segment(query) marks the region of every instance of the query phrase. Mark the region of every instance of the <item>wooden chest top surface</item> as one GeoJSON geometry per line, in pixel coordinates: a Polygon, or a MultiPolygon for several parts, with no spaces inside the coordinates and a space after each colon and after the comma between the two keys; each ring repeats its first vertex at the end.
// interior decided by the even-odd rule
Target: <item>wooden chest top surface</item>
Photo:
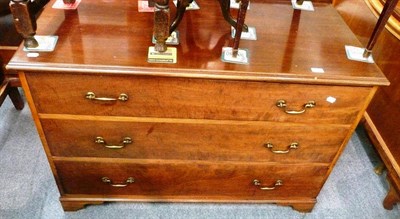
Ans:
{"type": "MultiPolygon", "coordinates": [[[[104,1],[86,0],[81,2],[77,10],[61,10],[52,8],[54,1],[49,3],[38,21],[37,35],[55,35],[59,37],[55,52],[41,52],[37,58],[29,58],[21,47],[8,65],[8,69],[39,71],[49,71],[134,74],[182,77],[269,81],[322,84],[364,85],[388,85],[387,80],[376,65],[347,60],[344,45],[362,46],[333,7],[327,3],[315,3],[315,12],[293,10],[289,2],[252,0],[245,23],[256,28],[258,41],[241,40],[240,47],[248,49],[250,54],[250,65],[244,65],[224,63],[220,59],[222,47],[232,45],[230,26],[224,20],[217,1],[198,0],[201,10],[187,11],[178,29],[180,36],[180,45],[176,46],[178,58],[177,64],[153,64],[147,62],[148,47],[152,45],[153,13],[139,13],[136,1],[119,0],[104,1]],[[310,68],[322,68],[324,73],[314,73],[310,68]]],[[[174,5],[170,10],[174,15],[174,5]]]]}

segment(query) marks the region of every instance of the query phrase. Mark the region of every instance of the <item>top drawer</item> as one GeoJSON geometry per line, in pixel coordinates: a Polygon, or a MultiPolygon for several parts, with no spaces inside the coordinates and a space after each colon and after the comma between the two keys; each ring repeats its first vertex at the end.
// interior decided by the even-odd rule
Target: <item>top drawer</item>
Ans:
{"type": "Polygon", "coordinates": [[[72,74],[40,73],[42,74],[27,74],[27,80],[35,103],[39,113],[120,116],[147,117],[240,120],[259,120],[289,122],[326,123],[348,124],[353,122],[370,91],[371,87],[357,87],[335,86],[288,84],[260,82],[178,78],[139,76],[122,76],[100,75],[72,74]],[[88,92],[94,93],[95,97],[118,98],[122,93],[127,95],[127,101],[105,99],[95,100],[86,98],[88,92]],[[310,101],[315,101],[315,107],[306,109],[304,113],[294,115],[288,114],[285,110],[299,112],[305,110],[304,105],[310,101]],[[278,107],[276,103],[280,100],[286,101],[286,107],[278,107]]]}

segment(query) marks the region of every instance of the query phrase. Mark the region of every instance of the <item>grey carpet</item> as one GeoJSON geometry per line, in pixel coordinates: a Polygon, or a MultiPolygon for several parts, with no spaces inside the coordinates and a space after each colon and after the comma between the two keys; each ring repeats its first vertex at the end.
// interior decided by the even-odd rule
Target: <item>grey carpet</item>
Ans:
{"type": "Polygon", "coordinates": [[[98,206],[90,206],[76,212],[63,212],[58,200],[59,195],[31,116],[27,105],[22,111],[15,110],[8,98],[0,109],[0,218],[47,218],[52,219],[67,218],[187,218],[304,218],[308,219],[315,218],[352,218],[391,219],[400,218],[400,208],[397,204],[394,209],[390,211],[383,209],[382,202],[388,189],[387,183],[384,175],[378,176],[373,172],[373,168],[379,161],[361,126],[356,131],[318,197],[318,202],[311,213],[299,213],[287,207],[265,204],[211,204],[177,203],[109,203],[98,206]]]}

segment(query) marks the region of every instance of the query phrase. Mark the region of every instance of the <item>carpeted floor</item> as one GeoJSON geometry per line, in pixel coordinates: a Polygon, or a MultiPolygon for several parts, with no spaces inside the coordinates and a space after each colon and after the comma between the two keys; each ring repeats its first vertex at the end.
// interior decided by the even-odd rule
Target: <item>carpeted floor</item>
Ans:
{"type": "Polygon", "coordinates": [[[66,218],[94,218],[98,219],[105,218],[254,218],[268,219],[273,218],[330,218],[334,219],[349,218],[393,219],[400,218],[400,208],[397,204],[394,209],[390,211],[383,209],[382,202],[388,189],[387,183],[384,175],[378,176],[373,172],[373,168],[379,161],[370,145],[362,128],[358,128],[333,171],[318,197],[318,202],[311,213],[299,213],[288,207],[264,204],[211,204],[179,203],[109,203],[98,206],[89,206],[77,212],[63,212],[58,200],[59,196],[57,188],[49,167],[27,105],[22,111],[18,111],[13,108],[11,102],[8,98],[0,109],[0,219],[23,218],[47,218],[51,219],[66,218]]]}

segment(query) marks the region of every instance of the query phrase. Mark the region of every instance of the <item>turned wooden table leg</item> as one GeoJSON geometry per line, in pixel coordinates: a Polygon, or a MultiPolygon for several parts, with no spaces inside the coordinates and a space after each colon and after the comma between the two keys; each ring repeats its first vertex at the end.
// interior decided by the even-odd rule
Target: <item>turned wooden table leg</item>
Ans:
{"type": "Polygon", "coordinates": [[[383,202],[383,204],[384,208],[388,210],[392,210],[394,205],[398,202],[400,202],[399,194],[397,192],[395,188],[392,184],[390,177],[388,175],[387,179],[390,187],[388,192],[383,202]]]}

